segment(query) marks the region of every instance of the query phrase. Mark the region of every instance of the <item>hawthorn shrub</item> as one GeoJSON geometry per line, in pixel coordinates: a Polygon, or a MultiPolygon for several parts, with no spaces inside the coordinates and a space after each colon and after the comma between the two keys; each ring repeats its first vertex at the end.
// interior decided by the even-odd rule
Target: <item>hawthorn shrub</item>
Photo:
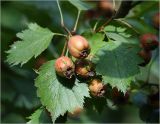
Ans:
{"type": "MultiPolygon", "coordinates": [[[[150,69],[152,64],[158,57],[159,37],[158,39],[159,27],[159,23],[158,2],[132,1],[101,1],[88,1],[74,0],[62,1],[58,0],[53,2],[57,7],[56,16],[59,16],[60,21],[58,22],[61,27],[61,32],[56,32],[56,28],[52,27],[40,26],[37,22],[28,23],[28,27],[24,30],[16,34],[18,39],[11,45],[10,49],[6,51],[7,55],[6,62],[12,66],[20,65],[22,66],[32,59],[41,56],[38,60],[38,65],[34,66],[34,70],[37,75],[33,85],[36,87],[37,96],[40,100],[40,103],[34,107],[35,112],[29,117],[28,123],[46,123],[49,121],[53,123],[60,122],[66,122],[67,118],[75,118],[79,117],[81,112],[91,109],[101,113],[105,107],[108,107],[114,109],[127,104],[132,104],[138,106],[142,120],[146,122],[159,122],[157,113],[159,113],[158,82],[154,82],[154,84],[148,79],[149,75],[146,80],[141,80],[140,76],[138,77],[141,73],[144,73],[142,69],[148,68],[148,74],[150,74],[150,69]],[[73,16],[75,21],[72,28],[67,26],[67,23],[72,23],[65,20],[62,6],[64,5],[70,5],[75,12],[77,17],[73,16]],[[51,42],[59,42],[59,40],[63,40],[63,48],[55,45],[53,49],[58,49],[62,52],[58,56],[52,49],[51,54],[54,56],[48,61],[44,56],[46,50],[51,48],[51,42]],[[143,111],[147,111],[145,116],[143,116],[143,111]],[[58,36],[61,39],[55,40],[58,36]],[[82,30],[82,25],[84,26],[82,30]]],[[[27,92],[30,92],[30,88],[27,92]]]]}

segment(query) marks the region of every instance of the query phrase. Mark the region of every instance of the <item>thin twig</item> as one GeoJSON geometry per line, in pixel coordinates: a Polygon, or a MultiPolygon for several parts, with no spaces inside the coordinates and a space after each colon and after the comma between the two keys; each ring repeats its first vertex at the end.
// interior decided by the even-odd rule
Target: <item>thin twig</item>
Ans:
{"type": "Polygon", "coordinates": [[[75,23],[74,28],[72,32],[76,32],[77,27],[80,15],[81,11],[82,10],[78,10],[77,18],[75,23]]]}
{"type": "Polygon", "coordinates": [[[132,25],[131,25],[127,22],[121,19],[115,19],[113,20],[118,21],[125,25],[133,30],[138,34],[140,34],[140,32],[139,32],[134,28],[133,27],[132,25]]]}
{"type": "Polygon", "coordinates": [[[69,36],[73,36],[72,35],[67,27],[63,24],[64,25],[61,25],[64,29],[69,35],[69,36]]]}
{"type": "Polygon", "coordinates": [[[114,11],[115,9],[115,0],[112,0],[113,6],[114,11]]]}
{"type": "Polygon", "coordinates": [[[97,32],[98,32],[104,29],[105,26],[111,21],[113,21],[111,20],[115,17],[113,15],[112,17],[108,19],[105,23],[96,30],[94,31],[97,32]]]}
{"type": "Polygon", "coordinates": [[[58,33],[54,33],[54,35],[66,37],[68,36],[63,34],[58,33]]]}
{"type": "Polygon", "coordinates": [[[95,24],[93,28],[93,31],[94,33],[100,20],[98,20],[95,24]]]}
{"type": "Polygon", "coordinates": [[[60,14],[61,20],[61,25],[67,33],[71,36],[71,34],[67,27],[64,25],[64,23],[62,11],[58,0],[57,1],[57,3],[60,14]]]}
{"type": "Polygon", "coordinates": [[[62,51],[61,57],[62,56],[66,55],[65,54],[65,53],[67,46],[68,42],[68,38],[67,37],[62,51]]]}
{"type": "Polygon", "coordinates": [[[111,22],[114,18],[116,13],[115,8],[115,0],[112,0],[113,4],[113,8],[114,12],[112,16],[111,15],[111,19],[110,17],[103,25],[98,28],[95,32],[99,32],[99,31],[103,30],[103,28],[111,22]]]}
{"type": "Polygon", "coordinates": [[[60,14],[61,20],[61,25],[65,24],[64,23],[63,18],[63,16],[60,5],[59,6],[59,1],[57,0],[57,3],[60,14]]]}
{"type": "Polygon", "coordinates": [[[67,48],[65,56],[68,56],[69,50],[67,48]]]}

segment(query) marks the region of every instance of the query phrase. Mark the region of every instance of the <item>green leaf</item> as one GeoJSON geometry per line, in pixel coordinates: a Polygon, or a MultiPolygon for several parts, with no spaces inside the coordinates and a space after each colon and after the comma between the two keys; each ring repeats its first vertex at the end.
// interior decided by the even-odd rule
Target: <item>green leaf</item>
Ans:
{"type": "Polygon", "coordinates": [[[63,115],[66,111],[73,112],[76,107],[83,107],[84,99],[84,97],[89,97],[89,93],[88,89],[87,84],[82,83],[78,83],[78,81],[72,80],[63,79],[63,78],[56,76],[56,74],[54,68],[54,61],[52,60],[43,65],[40,69],[39,75],[37,78],[36,77],[35,84],[38,89],[37,90],[38,97],[39,96],[42,103],[42,105],[46,106],[47,110],[51,113],[53,123],[55,121],[58,116],[63,115]]]}
{"type": "Polygon", "coordinates": [[[10,55],[7,56],[7,62],[12,65],[22,64],[20,65],[22,65],[31,59],[33,56],[36,57],[44,51],[49,45],[54,34],[49,29],[43,28],[39,26],[35,23],[32,23],[28,25],[28,29],[25,30],[20,33],[17,34],[17,37],[21,39],[23,41],[18,41],[11,45],[11,49],[6,52],[10,55]]]}
{"type": "MultiPolygon", "coordinates": [[[[111,36],[111,38],[115,39],[115,38],[119,38],[123,36],[123,37],[126,37],[127,38],[131,36],[131,34],[127,32],[126,32],[127,30],[126,28],[123,27],[116,27],[117,26],[109,25],[104,28],[104,30],[106,32],[107,35],[111,36]],[[108,32],[110,32],[109,34],[108,32]],[[113,37],[112,35],[114,35],[113,37]],[[116,37],[115,36],[116,36],[116,37]]],[[[125,39],[121,40],[122,41],[125,39]]]]}
{"type": "Polygon", "coordinates": [[[91,56],[94,56],[97,51],[102,47],[106,45],[106,43],[107,42],[103,41],[105,37],[105,34],[101,33],[94,33],[88,32],[84,32],[82,35],[87,39],[90,45],[91,49],[91,54],[90,52],[91,56]]]}
{"type": "Polygon", "coordinates": [[[104,76],[103,78],[105,83],[109,83],[112,87],[117,87],[118,89],[119,90],[125,93],[130,85],[131,81],[134,80],[135,76],[139,73],[139,69],[138,64],[142,61],[140,57],[136,54],[138,53],[140,49],[138,45],[124,42],[119,40],[120,41],[111,41],[106,43],[105,47],[101,48],[101,50],[97,53],[95,58],[93,58],[93,60],[96,64],[96,71],[104,76]]]}
{"type": "Polygon", "coordinates": [[[134,17],[138,18],[144,16],[144,15],[149,13],[151,11],[157,9],[157,11],[159,7],[158,4],[159,4],[157,0],[157,2],[155,1],[146,1],[142,2],[142,3],[137,5],[132,9],[131,9],[126,17],[128,18],[129,17],[134,17]]]}
{"type": "Polygon", "coordinates": [[[119,27],[116,25],[122,23],[116,20],[115,23],[116,21],[115,25],[109,25],[104,28],[104,31],[108,38],[112,40],[123,42],[127,43],[131,43],[139,45],[140,44],[139,39],[137,34],[133,29],[133,28],[126,26],[128,27],[124,26],[119,27]]]}
{"type": "Polygon", "coordinates": [[[140,19],[136,18],[137,19],[133,18],[127,18],[123,20],[125,21],[131,25],[141,34],[148,33],[152,33],[156,34],[157,32],[157,31],[153,26],[146,23],[144,19],[140,19]]]}
{"type": "Polygon", "coordinates": [[[39,124],[40,122],[40,117],[43,111],[43,110],[44,109],[40,108],[38,109],[29,117],[30,121],[26,123],[29,124],[39,124]]]}
{"type": "Polygon", "coordinates": [[[87,10],[91,8],[92,7],[87,4],[87,3],[80,1],[82,0],[67,0],[72,4],[79,10],[87,10]]]}

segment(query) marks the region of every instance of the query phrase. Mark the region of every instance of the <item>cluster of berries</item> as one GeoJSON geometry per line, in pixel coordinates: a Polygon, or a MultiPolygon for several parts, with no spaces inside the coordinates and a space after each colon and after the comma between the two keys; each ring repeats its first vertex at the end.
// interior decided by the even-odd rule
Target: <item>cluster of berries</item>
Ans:
{"type": "Polygon", "coordinates": [[[159,46],[159,44],[157,36],[153,34],[149,33],[145,34],[144,34],[140,37],[140,41],[142,49],[139,53],[139,54],[144,60],[144,62],[138,65],[143,66],[144,66],[148,64],[150,62],[152,54],[151,55],[151,50],[153,50],[159,46]]]}
{"type": "Polygon", "coordinates": [[[70,79],[73,77],[75,77],[80,80],[84,80],[87,82],[88,82],[90,92],[92,96],[97,97],[103,97],[105,93],[105,86],[102,82],[102,79],[97,77],[100,77],[96,75],[95,66],[90,60],[86,59],[88,56],[90,52],[90,46],[87,40],[82,36],[78,35],[71,36],[68,42],[68,49],[70,54],[77,59],[74,63],[70,58],[66,56],[62,56],[57,59],[55,63],[55,67],[56,73],[60,76],[65,78],[70,79]]]}
{"type": "MultiPolygon", "coordinates": [[[[138,65],[143,66],[144,66],[148,64],[150,61],[152,56],[151,51],[152,50],[153,50],[159,46],[158,38],[155,34],[147,33],[145,34],[144,34],[140,37],[140,41],[142,49],[139,53],[139,54],[144,60],[144,62],[138,65]]],[[[159,22],[160,24],[159,16],[160,18],[160,14],[159,12],[155,14],[152,19],[153,26],[154,26],[158,31],[160,26],[159,22]]]]}

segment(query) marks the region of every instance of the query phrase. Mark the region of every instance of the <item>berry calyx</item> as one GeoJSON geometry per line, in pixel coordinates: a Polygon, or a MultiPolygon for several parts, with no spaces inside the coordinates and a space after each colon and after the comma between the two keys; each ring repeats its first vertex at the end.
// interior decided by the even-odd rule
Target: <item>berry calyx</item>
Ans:
{"type": "Polygon", "coordinates": [[[81,59],[79,58],[85,58],[89,55],[90,51],[90,47],[88,41],[83,37],[79,35],[77,35],[70,37],[70,38],[68,42],[68,48],[70,53],[73,57],[81,59]]]}
{"type": "Polygon", "coordinates": [[[78,77],[85,78],[85,79],[90,77],[94,77],[96,74],[94,65],[90,60],[84,59],[78,59],[80,60],[76,60],[75,63],[75,72],[78,77]]]}
{"type": "Polygon", "coordinates": [[[74,64],[71,59],[65,56],[61,56],[63,57],[58,58],[55,63],[55,69],[58,75],[64,77],[69,78],[67,79],[71,79],[74,74],[74,70],[75,68],[74,64]]]}
{"type": "Polygon", "coordinates": [[[160,13],[156,13],[153,17],[153,24],[155,28],[159,29],[160,23],[159,25],[160,21],[160,13]]]}
{"type": "Polygon", "coordinates": [[[138,65],[143,66],[144,66],[148,64],[150,62],[151,58],[151,53],[152,52],[148,51],[142,49],[139,53],[140,57],[142,57],[144,61],[144,62],[138,65]]]}
{"type": "Polygon", "coordinates": [[[102,82],[101,79],[96,78],[92,80],[91,81],[89,85],[89,89],[92,96],[97,97],[103,97],[106,91],[106,87],[105,86],[102,82]]]}
{"type": "Polygon", "coordinates": [[[147,33],[148,34],[144,34],[140,37],[140,41],[142,45],[142,47],[146,50],[153,50],[158,47],[159,44],[157,36],[153,34],[147,33]]]}

